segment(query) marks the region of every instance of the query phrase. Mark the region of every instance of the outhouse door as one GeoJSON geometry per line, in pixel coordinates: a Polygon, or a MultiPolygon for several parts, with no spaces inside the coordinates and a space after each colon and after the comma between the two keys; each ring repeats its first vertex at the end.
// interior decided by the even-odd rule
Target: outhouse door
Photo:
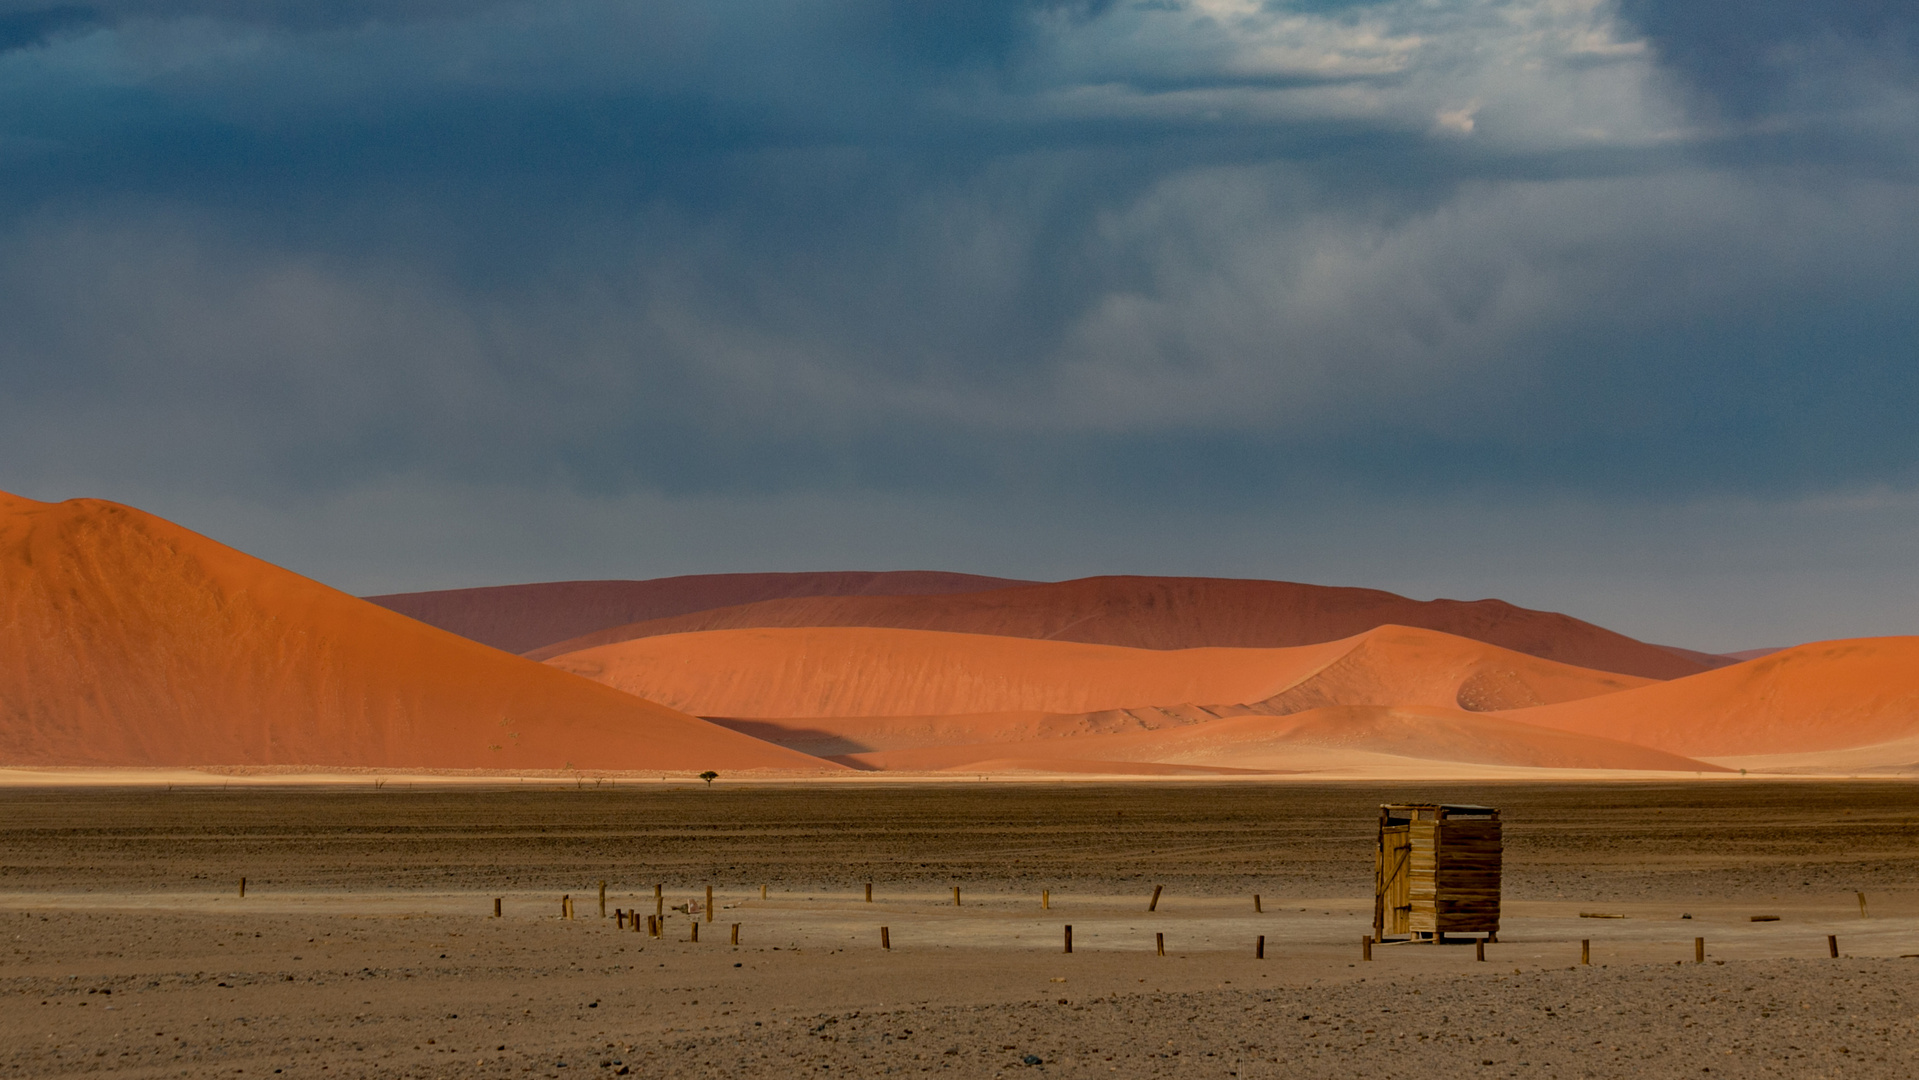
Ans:
{"type": "Polygon", "coordinates": [[[1409,935],[1412,905],[1410,864],[1412,845],[1410,824],[1381,826],[1378,856],[1376,902],[1378,909],[1375,922],[1383,936],[1409,935]]]}

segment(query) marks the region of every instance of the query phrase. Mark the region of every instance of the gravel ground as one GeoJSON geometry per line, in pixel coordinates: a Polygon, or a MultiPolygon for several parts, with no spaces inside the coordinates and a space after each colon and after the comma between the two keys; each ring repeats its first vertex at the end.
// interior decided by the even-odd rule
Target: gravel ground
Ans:
{"type": "Polygon", "coordinates": [[[1919,874],[1919,789],[1899,784],[1755,784],[1439,788],[1202,786],[400,792],[29,790],[0,791],[0,1076],[638,1077],[940,1074],[958,1076],[1919,1076],[1919,874]],[[1508,820],[1507,927],[1481,964],[1470,947],[1388,946],[1362,962],[1371,809],[1381,800],[1430,797],[1499,804],[1508,820]],[[613,908],[653,910],[651,881],[666,883],[666,905],[698,901],[713,882],[721,908],[694,944],[683,914],[657,940],[596,917],[599,879],[613,908]],[[1160,912],[1143,911],[1148,882],[1167,885],[1160,912]],[[1060,923],[1076,922],[1076,953],[1060,953],[1060,923]],[[560,893],[574,895],[580,919],[557,919],[560,893]],[[1594,966],[1576,966],[1579,939],[1594,940],[1594,966]],[[1692,936],[1709,939],[1708,961],[1692,964],[1692,936]],[[1840,934],[1843,957],[1826,957],[1825,934],[1840,934]],[[1169,956],[1153,955],[1149,934],[1166,933],[1169,956]],[[889,925],[895,948],[877,948],[877,926],[889,925]],[[1252,957],[1253,935],[1267,936],[1268,959],[1252,957]],[[1580,919],[1597,907],[1627,919],[1580,919]]]}

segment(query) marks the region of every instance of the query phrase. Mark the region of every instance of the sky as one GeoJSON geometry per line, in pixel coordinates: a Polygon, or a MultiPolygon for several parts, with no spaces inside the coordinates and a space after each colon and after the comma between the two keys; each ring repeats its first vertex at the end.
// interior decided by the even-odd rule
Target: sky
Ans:
{"type": "Polygon", "coordinates": [[[1559,609],[1642,638],[1718,651],[1919,629],[1919,7],[1894,0],[1066,0],[662,0],[0,1],[0,488],[36,499],[115,498],[354,593],[745,570],[939,568],[1037,579],[1148,572],[1277,578],[1559,609]]]}

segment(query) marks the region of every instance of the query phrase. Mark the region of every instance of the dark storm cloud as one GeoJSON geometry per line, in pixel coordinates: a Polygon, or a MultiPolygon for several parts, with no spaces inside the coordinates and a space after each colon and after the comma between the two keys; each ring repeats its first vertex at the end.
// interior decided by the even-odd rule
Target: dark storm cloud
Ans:
{"type": "Polygon", "coordinates": [[[1833,67],[1862,61],[1910,66],[1919,28],[1919,9],[1901,0],[1824,0],[1814,3],[1768,0],[1747,4],[1717,4],[1686,0],[1623,0],[1622,14],[1647,34],[1662,60],[1710,93],[1736,114],[1753,115],[1778,107],[1807,82],[1834,75],[1833,67]]]}
{"type": "Polygon", "coordinates": [[[1891,4],[1459,3],[542,3],[281,4],[147,1],[0,9],[0,366],[0,447],[19,479],[114,476],[240,492],[349,490],[387,478],[672,494],[922,490],[1212,508],[1344,484],[1382,492],[1483,489],[1675,497],[1783,493],[1913,478],[1918,218],[1911,19],[1891,4]]]}

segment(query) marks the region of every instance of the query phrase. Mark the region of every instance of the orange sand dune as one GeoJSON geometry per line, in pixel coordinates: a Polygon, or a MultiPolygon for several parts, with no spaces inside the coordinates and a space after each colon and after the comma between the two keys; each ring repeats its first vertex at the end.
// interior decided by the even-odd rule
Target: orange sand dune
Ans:
{"type": "Polygon", "coordinates": [[[1483,710],[1611,693],[1645,684],[1647,680],[1579,669],[1429,630],[1388,625],[1345,640],[1292,648],[1155,650],[1007,637],[862,627],[778,628],[702,632],[635,639],[556,657],[549,664],[701,716],[798,718],[925,716],[1016,711],[1074,713],[1182,702],[1258,703],[1254,711],[1283,714],[1330,704],[1428,705],[1483,710]]]}
{"type": "Polygon", "coordinates": [[[832,769],[838,768],[430,627],[295,575],[134,509],[94,499],[45,504],[0,493],[0,765],[122,766],[249,765],[474,769],[832,769]]]}
{"type": "Polygon", "coordinates": [[[934,571],[854,572],[744,573],[683,576],[648,580],[567,581],[370,596],[365,599],[426,623],[510,652],[523,653],[619,625],[780,598],[869,595],[923,595],[985,590],[1031,583],[1010,579],[934,571]]]}
{"type": "Polygon", "coordinates": [[[1844,640],[1804,645],[1680,680],[1642,687],[1598,700],[1568,702],[1507,713],[1511,718],[1568,731],[1601,734],[1686,755],[1713,756],[1811,753],[1895,742],[1919,734],[1919,636],[1844,640]]]}
{"type": "Polygon", "coordinates": [[[978,771],[989,761],[1020,761],[1030,770],[1049,760],[1076,763],[1059,771],[1087,771],[1087,762],[1131,762],[1268,771],[1333,771],[1377,763],[1378,757],[1551,769],[1723,772],[1721,767],[1606,738],[1556,731],[1497,716],[1445,709],[1350,706],[1315,709],[1287,716],[1242,716],[1151,731],[849,754],[838,759],[865,768],[892,771],[978,771]]]}
{"type": "Polygon", "coordinates": [[[767,627],[858,626],[929,630],[1161,649],[1209,647],[1291,647],[1333,641],[1389,624],[1432,629],[1575,666],[1661,679],[1681,677],[1706,670],[1701,663],[1561,614],[1524,609],[1496,600],[1419,602],[1382,591],[1251,580],[1131,577],[1101,577],[949,595],[904,597],[856,596],[773,600],[615,627],[528,653],[539,660],[624,640],[697,631],[767,627]]]}

